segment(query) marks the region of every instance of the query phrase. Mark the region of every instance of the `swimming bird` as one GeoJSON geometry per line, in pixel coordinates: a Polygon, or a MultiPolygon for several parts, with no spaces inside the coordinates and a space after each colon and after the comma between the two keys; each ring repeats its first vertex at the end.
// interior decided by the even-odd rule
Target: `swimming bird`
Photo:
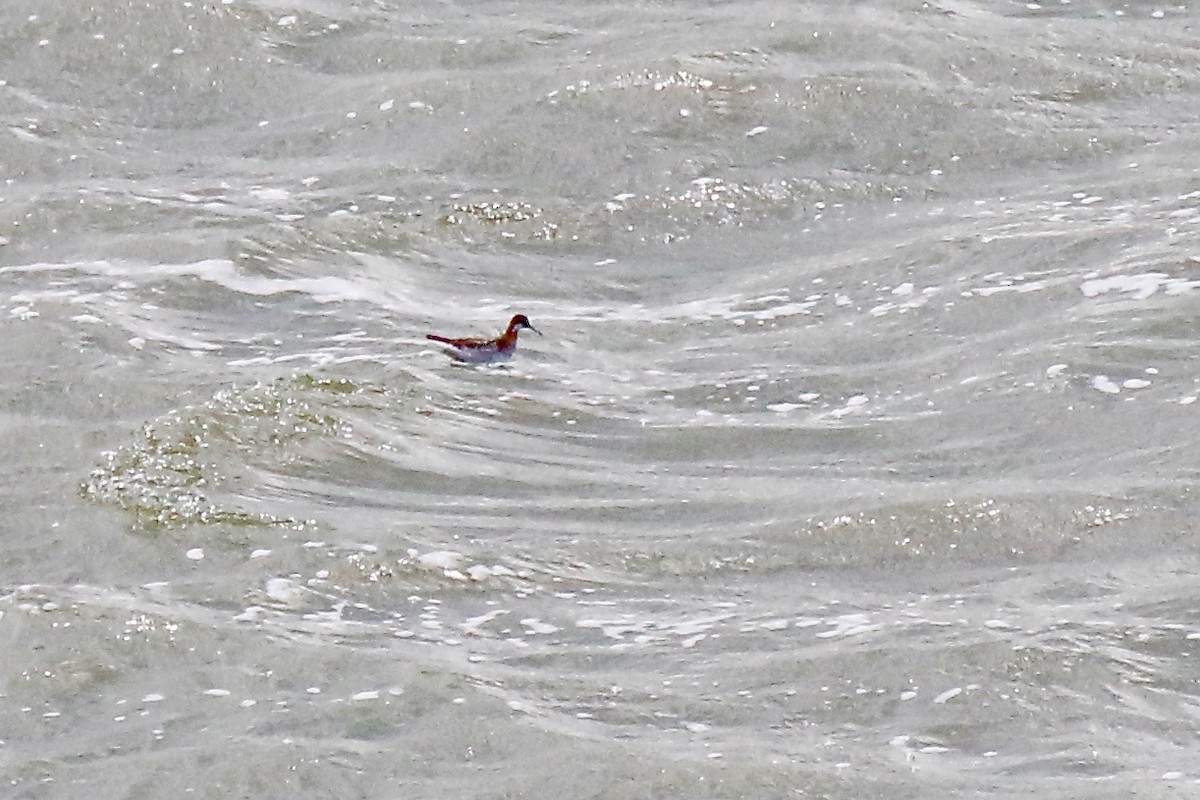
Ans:
{"type": "Polygon", "coordinates": [[[510,359],[515,351],[520,330],[529,329],[542,336],[531,324],[527,316],[523,314],[513,316],[504,332],[494,339],[461,338],[455,339],[432,334],[428,334],[425,338],[448,346],[447,354],[454,360],[466,363],[484,363],[506,361],[510,359]]]}

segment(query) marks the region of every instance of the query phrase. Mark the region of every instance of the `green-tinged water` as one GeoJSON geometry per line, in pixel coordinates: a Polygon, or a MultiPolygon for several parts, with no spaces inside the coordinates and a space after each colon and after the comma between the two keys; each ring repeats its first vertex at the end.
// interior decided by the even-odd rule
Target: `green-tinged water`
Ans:
{"type": "Polygon", "coordinates": [[[1200,175],[1195,165],[1199,63],[1189,9],[1119,3],[749,4],[607,7],[521,4],[424,10],[384,4],[153,1],[100,7],[12,0],[0,8],[0,714],[0,780],[12,798],[195,797],[1083,797],[1176,796],[1198,785],[1196,500],[1200,175]],[[538,328],[507,365],[455,366],[424,335],[492,336],[517,312],[538,328]]]}

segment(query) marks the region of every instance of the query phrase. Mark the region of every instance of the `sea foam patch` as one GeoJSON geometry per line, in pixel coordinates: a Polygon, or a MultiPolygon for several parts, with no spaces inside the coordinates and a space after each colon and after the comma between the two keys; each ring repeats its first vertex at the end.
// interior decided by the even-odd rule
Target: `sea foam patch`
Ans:
{"type": "Polygon", "coordinates": [[[1186,293],[1200,286],[1200,281],[1192,281],[1171,277],[1164,273],[1150,272],[1133,275],[1115,275],[1103,278],[1095,278],[1084,281],[1080,286],[1080,290],[1085,297],[1093,298],[1111,292],[1131,295],[1132,299],[1141,300],[1146,299],[1157,293],[1160,289],[1170,296],[1186,293]]]}

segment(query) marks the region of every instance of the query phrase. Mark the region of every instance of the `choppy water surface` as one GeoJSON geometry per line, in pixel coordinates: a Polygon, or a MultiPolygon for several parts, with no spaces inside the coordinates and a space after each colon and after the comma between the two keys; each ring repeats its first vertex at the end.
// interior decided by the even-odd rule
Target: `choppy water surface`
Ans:
{"type": "Polygon", "coordinates": [[[399,797],[1116,797],[1188,794],[1200,783],[1200,573],[1196,529],[1200,177],[1196,165],[1200,56],[1188,7],[1104,2],[649,5],[467,4],[418,9],[395,3],[147,2],[98,5],[10,0],[0,10],[0,312],[2,521],[0,774],[10,797],[399,797]],[[489,334],[521,311],[539,328],[507,367],[454,367],[422,334],[489,334]]]}

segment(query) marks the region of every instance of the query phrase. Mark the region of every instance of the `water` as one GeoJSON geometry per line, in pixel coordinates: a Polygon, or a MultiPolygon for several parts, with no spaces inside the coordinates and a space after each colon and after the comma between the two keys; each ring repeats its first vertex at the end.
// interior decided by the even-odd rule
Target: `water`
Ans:
{"type": "Polygon", "coordinates": [[[878,4],[455,5],[422,10],[392,3],[140,2],[87,7],[55,0],[8,0],[0,10],[0,307],[2,528],[0,773],[10,797],[1029,797],[1182,796],[1200,784],[1195,425],[1200,384],[1194,324],[1200,275],[1196,17],[1187,7],[1118,2],[878,4]],[[520,311],[538,327],[507,367],[454,367],[422,337],[492,333],[520,311]]]}

